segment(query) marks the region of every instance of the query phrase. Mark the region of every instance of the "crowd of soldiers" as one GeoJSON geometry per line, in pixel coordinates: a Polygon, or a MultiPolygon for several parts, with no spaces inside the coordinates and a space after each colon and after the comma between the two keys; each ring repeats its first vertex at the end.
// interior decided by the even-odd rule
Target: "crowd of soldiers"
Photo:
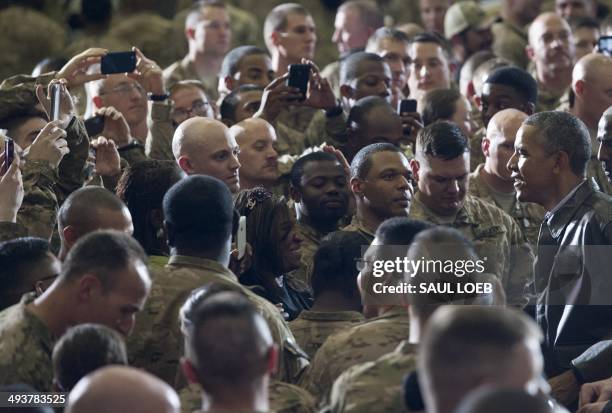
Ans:
{"type": "Polygon", "coordinates": [[[2,406],[21,403],[17,395],[66,395],[38,403],[37,411],[95,412],[318,412],[539,413],[612,411],[612,5],[606,0],[503,0],[487,2],[441,0],[258,1],[189,0],[156,2],[119,0],[45,1],[8,1],[0,7],[5,49],[0,62],[0,127],[4,138],[0,156],[0,390],[2,406]],[[135,69],[127,73],[101,73],[101,61],[111,53],[133,51],[135,69]],[[307,67],[307,90],[290,86],[292,64],[307,67]]]}

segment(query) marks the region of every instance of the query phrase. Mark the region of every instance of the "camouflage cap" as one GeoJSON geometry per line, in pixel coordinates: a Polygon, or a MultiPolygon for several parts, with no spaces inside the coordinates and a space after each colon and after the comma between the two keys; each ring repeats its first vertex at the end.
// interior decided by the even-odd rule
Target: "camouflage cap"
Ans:
{"type": "Polygon", "coordinates": [[[447,10],[444,21],[444,27],[445,37],[449,39],[465,30],[469,28],[476,29],[484,29],[490,26],[492,22],[487,16],[484,10],[474,1],[461,1],[454,4],[447,10]]]}

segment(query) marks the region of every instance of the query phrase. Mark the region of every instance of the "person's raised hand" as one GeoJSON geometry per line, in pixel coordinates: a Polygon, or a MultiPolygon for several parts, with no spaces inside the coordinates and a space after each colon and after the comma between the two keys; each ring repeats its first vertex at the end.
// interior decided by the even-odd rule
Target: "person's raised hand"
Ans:
{"type": "MultiPolygon", "coordinates": [[[[0,222],[10,222],[15,223],[18,211],[21,206],[24,196],[24,191],[21,173],[19,166],[19,156],[15,151],[13,162],[8,166],[8,170],[2,175],[0,175],[0,222]]],[[[4,170],[5,157],[3,152],[0,156],[0,170],[4,170]]]]}
{"type": "Polygon", "coordinates": [[[71,58],[58,72],[55,79],[66,79],[67,85],[70,88],[82,85],[87,82],[101,79],[106,77],[106,75],[99,73],[87,73],[89,68],[93,65],[100,63],[102,57],[108,53],[108,49],[98,48],[90,48],[71,58]]]}
{"type": "Polygon", "coordinates": [[[113,107],[109,106],[98,109],[94,114],[96,116],[100,116],[104,117],[104,128],[100,134],[106,138],[112,140],[118,148],[128,145],[132,139],[129,126],[122,113],[113,107]]]}
{"type": "Polygon", "coordinates": [[[116,144],[111,140],[107,139],[103,135],[92,141],[91,145],[95,150],[95,167],[94,171],[101,176],[114,177],[121,173],[121,169],[120,156],[118,152],[116,144]]]}
{"type": "Polygon", "coordinates": [[[64,79],[53,79],[49,84],[47,90],[47,95],[45,95],[42,85],[37,85],[36,90],[36,94],[38,99],[45,111],[49,120],[53,120],[51,110],[51,96],[53,88],[56,84],[60,91],[60,100],[58,126],[64,129],[66,129],[72,119],[75,115],[75,110],[73,101],[67,87],[67,81],[64,79]]]}
{"type": "Polygon", "coordinates": [[[253,117],[263,118],[269,122],[273,122],[279,114],[282,109],[292,104],[294,104],[302,98],[302,95],[299,89],[287,86],[286,82],[289,76],[288,73],[273,80],[264,90],[260,107],[253,117]]]}
{"type": "Polygon", "coordinates": [[[336,107],[338,103],[331,87],[328,81],[321,77],[319,69],[313,61],[302,58],[302,64],[308,64],[311,69],[306,99],[302,103],[303,105],[312,107],[317,109],[330,110],[336,107]]]}
{"type": "Polygon", "coordinates": [[[66,139],[66,132],[59,127],[59,121],[48,122],[39,133],[29,148],[25,161],[47,161],[52,168],[56,169],[64,156],[70,152],[66,139]]]}
{"type": "Polygon", "coordinates": [[[154,95],[161,95],[166,94],[163,79],[162,70],[156,62],[148,58],[137,48],[133,46],[132,50],[136,53],[136,66],[135,71],[127,75],[130,77],[139,82],[144,88],[148,92],[154,95]]]}

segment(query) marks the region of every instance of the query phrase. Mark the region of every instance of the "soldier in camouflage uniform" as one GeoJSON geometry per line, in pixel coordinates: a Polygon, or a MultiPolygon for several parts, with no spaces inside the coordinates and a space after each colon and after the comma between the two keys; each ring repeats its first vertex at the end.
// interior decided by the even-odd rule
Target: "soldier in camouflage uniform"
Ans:
{"type": "Polygon", "coordinates": [[[533,22],[529,29],[529,44],[527,48],[527,54],[533,63],[534,77],[538,83],[538,101],[535,112],[554,110],[562,104],[567,103],[569,89],[571,85],[572,68],[575,60],[575,47],[571,39],[571,29],[568,23],[561,17],[554,13],[541,13],[533,22]],[[546,39],[552,38],[558,38],[561,46],[558,52],[551,51],[555,43],[546,39]]]}
{"type": "Polygon", "coordinates": [[[534,250],[536,246],[540,227],[544,217],[545,211],[541,206],[531,203],[519,202],[516,198],[516,194],[507,164],[512,155],[516,133],[522,122],[527,118],[526,114],[515,109],[506,109],[496,114],[490,121],[485,142],[485,151],[486,159],[485,164],[481,164],[469,175],[469,194],[499,207],[511,216],[519,226],[534,250]]]}
{"type": "MultiPolygon", "coordinates": [[[[51,352],[55,340],[70,326],[85,323],[99,323],[114,329],[127,336],[132,328],[134,315],[144,304],[151,282],[145,265],[146,255],[137,242],[129,236],[116,232],[103,231],[86,236],[75,245],[63,266],[62,273],[51,288],[42,296],[36,299],[32,293],[24,295],[21,302],[4,310],[0,314],[0,384],[22,383],[30,385],[39,391],[52,391],[53,374],[51,360],[51,352]],[[88,277],[95,277],[99,285],[112,285],[106,293],[108,301],[82,297],[82,281],[88,277]],[[107,261],[109,256],[114,256],[112,262],[107,261]],[[126,313],[125,308],[135,309],[126,313]]],[[[95,291],[91,296],[101,294],[95,291]]]]}
{"type": "Polygon", "coordinates": [[[197,4],[187,13],[185,21],[185,36],[187,37],[189,50],[183,59],[172,64],[164,70],[164,80],[168,88],[172,87],[177,81],[190,79],[199,80],[204,84],[209,99],[216,101],[218,97],[218,76],[224,56],[229,51],[231,38],[229,13],[223,3],[197,4]],[[205,30],[204,44],[199,43],[203,40],[195,37],[198,30],[205,30]]]}
{"type": "Polygon", "coordinates": [[[324,152],[314,152],[303,156],[294,163],[290,173],[291,179],[290,192],[296,207],[296,229],[302,240],[300,247],[301,260],[300,279],[310,285],[310,276],[312,272],[313,258],[316,251],[325,235],[338,229],[339,221],[348,211],[350,191],[348,185],[348,178],[343,168],[334,155],[324,152]]]}
{"type": "Polygon", "coordinates": [[[407,159],[397,146],[387,143],[370,144],[359,151],[351,163],[351,186],[356,202],[356,212],[350,225],[343,228],[344,231],[358,232],[364,238],[364,242],[369,244],[373,241],[375,232],[379,225],[386,219],[398,216],[407,216],[412,195],[411,175],[407,159]]]}
{"type": "Polygon", "coordinates": [[[293,336],[277,308],[269,302],[239,284],[237,277],[227,268],[227,262],[218,257],[229,256],[229,241],[232,219],[232,199],[226,185],[211,177],[195,175],[178,182],[166,195],[164,202],[164,216],[168,223],[167,232],[172,251],[168,264],[164,270],[155,274],[151,297],[135,329],[135,333],[128,343],[132,362],[135,366],[143,367],[174,385],[183,342],[178,316],[179,310],[192,290],[208,282],[215,282],[236,287],[248,297],[268,323],[273,337],[281,352],[278,378],[289,382],[296,381],[308,363],[307,357],[297,345],[293,336]],[[210,239],[213,228],[218,236],[218,242],[208,246],[209,250],[195,246],[204,241],[196,239],[182,240],[189,227],[210,239]],[[198,211],[196,215],[188,214],[187,211],[198,211]],[[203,223],[200,216],[207,216],[203,223]],[[182,252],[186,247],[190,253],[182,252]]]}
{"type": "Polygon", "coordinates": [[[512,108],[529,115],[534,113],[538,97],[537,84],[531,75],[524,70],[514,67],[500,67],[490,73],[486,78],[483,84],[480,96],[482,112],[480,116],[484,126],[475,133],[471,140],[470,170],[474,171],[477,166],[485,162],[485,157],[482,150],[482,141],[487,133],[487,128],[492,117],[503,108],[512,108]]]}
{"type": "Polygon", "coordinates": [[[312,276],[314,303],[311,309],[302,311],[298,317],[290,323],[290,327],[301,347],[313,358],[316,352],[330,335],[364,320],[361,310],[361,299],[357,286],[357,263],[361,256],[362,244],[362,238],[357,234],[344,231],[337,231],[328,235],[323,241],[313,258],[315,271],[312,276]]]}
{"type": "Polygon", "coordinates": [[[501,280],[510,304],[524,306],[530,298],[527,294],[527,286],[533,282],[533,253],[524,235],[514,220],[501,209],[468,194],[469,154],[469,141],[457,126],[448,122],[439,122],[428,126],[419,133],[416,148],[416,156],[412,163],[412,171],[419,187],[410,209],[410,217],[442,225],[448,225],[461,231],[466,238],[472,241],[481,259],[485,261],[485,271],[496,275],[501,280]]]}

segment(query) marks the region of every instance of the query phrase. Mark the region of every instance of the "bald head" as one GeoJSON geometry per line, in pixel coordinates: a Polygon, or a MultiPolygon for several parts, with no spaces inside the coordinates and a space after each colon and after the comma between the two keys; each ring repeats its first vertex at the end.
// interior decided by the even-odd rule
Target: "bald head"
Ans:
{"type": "Polygon", "coordinates": [[[175,131],[172,144],[173,153],[178,164],[183,171],[189,175],[200,174],[212,176],[224,182],[234,194],[240,190],[238,172],[240,165],[237,157],[239,150],[235,139],[225,124],[213,119],[200,117],[194,117],[183,122],[175,131]]]}
{"type": "Polygon", "coordinates": [[[60,253],[60,259],[64,258],[71,246],[82,236],[99,229],[114,229],[131,235],[133,231],[132,217],[126,205],[113,193],[106,189],[101,187],[87,186],[74,191],[63,203],[58,214],[58,227],[63,249],[60,253]]]}
{"type": "Polygon", "coordinates": [[[569,24],[560,16],[553,12],[546,12],[539,15],[532,23],[529,27],[528,38],[529,44],[533,46],[536,45],[537,41],[542,34],[542,32],[546,30],[547,27],[553,24],[557,25],[558,24],[565,26],[570,30],[569,24]]]}
{"type": "Polygon", "coordinates": [[[592,130],[596,129],[600,118],[604,112],[612,103],[612,57],[594,53],[590,53],[582,57],[575,65],[572,75],[572,88],[575,93],[574,113],[592,130]]]}
{"type": "Polygon", "coordinates": [[[516,109],[505,109],[495,114],[489,122],[487,129],[486,137],[483,139],[482,148],[486,158],[485,163],[485,171],[498,177],[505,181],[511,182],[510,173],[506,166],[513,153],[516,134],[522,123],[528,116],[524,113],[516,109]]]}
{"type": "Polygon", "coordinates": [[[526,49],[528,57],[535,63],[538,80],[542,81],[550,77],[555,78],[568,78],[575,58],[575,48],[570,27],[568,23],[558,15],[554,13],[543,13],[536,18],[529,29],[529,44],[526,49]]]}
{"type": "Polygon", "coordinates": [[[175,391],[163,381],[144,371],[133,368],[120,366],[113,366],[100,369],[80,380],[69,395],[66,413],[104,413],[114,411],[128,411],[132,413],[180,413],[180,401],[175,391]]]}

